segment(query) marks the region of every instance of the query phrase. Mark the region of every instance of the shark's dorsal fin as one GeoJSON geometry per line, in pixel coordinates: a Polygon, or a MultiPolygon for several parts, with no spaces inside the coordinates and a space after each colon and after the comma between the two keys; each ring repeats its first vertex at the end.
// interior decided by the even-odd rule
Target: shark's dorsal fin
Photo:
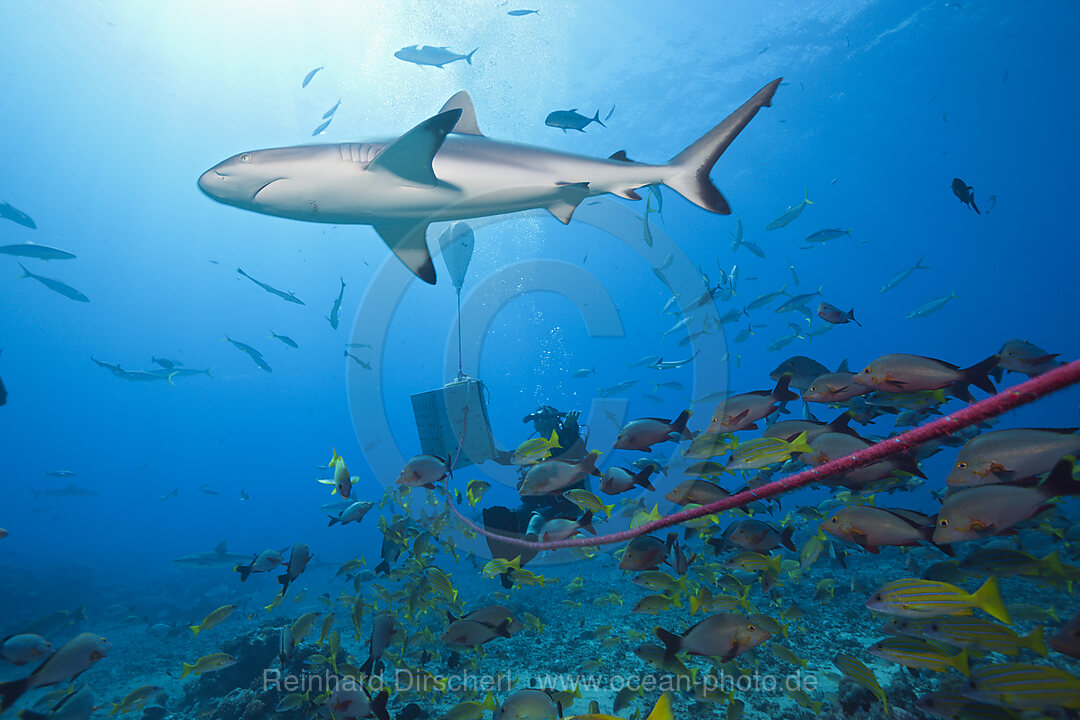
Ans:
{"type": "Polygon", "coordinates": [[[454,109],[459,109],[463,112],[452,129],[453,133],[483,136],[483,134],[478,128],[477,120],[474,105],[468,92],[463,90],[457,93],[448,100],[439,111],[440,114],[454,109]]]}
{"type": "Polygon", "coordinates": [[[422,122],[388,145],[370,162],[367,169],[372,170],[389,172],[407,181],[421,185],[434,186],[437,181],[432,168],[432,161],[449,133],[462,114],[462,109],[453,109],[436,115],[422,122]]]}
{"type": "Polygon", "coordinates": [[[573,213],[577,207],[589,194],[589,183],[585,182],[559,183],[559,197],[546,207],[558,220],[565,224],[569,223],[573,213]]]}
{"type": "Polygon", "coordinates": [[[214,552],[218,554],[225,554],[227,551],[227,540],[223,540],[214,548],[214,552]]]}
{"type": "Polygon", "coordinates": [[[394,253],[414,274],[426,283],[434,285],[436,281],[436,275],[426,241],[426,233],[428,225],[426,222],[399,221],[395,222],[381,222],[374,225],[375,230],[394,253]]]}

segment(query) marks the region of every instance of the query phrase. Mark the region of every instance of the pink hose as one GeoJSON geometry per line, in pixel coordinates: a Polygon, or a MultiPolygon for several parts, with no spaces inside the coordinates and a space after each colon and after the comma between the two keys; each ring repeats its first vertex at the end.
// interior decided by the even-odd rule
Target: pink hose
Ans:
{"type": "Polygon", "coordinates": [[[675,513],[632,529],[595,537],[578,537],[549,542],[534,542],[489,531],[464,517],[447,495],[447,502],[458,518],[473,530],[485,536],[520,547],[538,551],[575,547],[588,547],[624,542],[639,536],[684,522],[772,497],[877,462],[894,454],[912,449],[930,440],[944,436],[999,415],[1069,386],[1080,382],[1080,359],[1054,369],[951,414],[858,451],[751,490],[732,495],[719,501],[675,513]]]}

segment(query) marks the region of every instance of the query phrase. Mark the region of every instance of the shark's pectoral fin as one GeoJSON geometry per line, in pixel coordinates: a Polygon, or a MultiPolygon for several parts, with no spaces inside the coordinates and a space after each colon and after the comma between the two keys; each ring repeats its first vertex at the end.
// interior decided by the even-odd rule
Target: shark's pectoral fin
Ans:
{"type": "Polygon", "coordinates": [[[441,113],[456,109],[461,109],[461,116],[451,130],[452,133],[477,135],[483,137],[483,133],[479,130],[474,106],[468,91],[461,90],[450,98],[438,112],[441,113]]]}
{"type": "Polygon", "coordinates": [[[584,182],[576,183],[559,183],[558,196],[547,208],[555,217],[565,224],[569,223],[573,213],[577,207],[589,194],[589,183],[584,182]]]}
{"type": "Polygon", "coordinates": [[[426,283],[434,285],[436,281],[436,275],[426,241],[426,233],[428,225],[426,222],[406,222],[380,223],[373,226],[375,230],[394,253],[415,275],[426,283]]]}
{"type": "Polygon", "coordinates": [[[432,168],[432,161],[447,136],[462,115],[462,109],[456,108],[438,114],[422,122],[388,145],[372,160],[367,169],[373,171],[383,171],[391,173],[405,180],[419,185],[434,186],[437,180],[432,168]]]}

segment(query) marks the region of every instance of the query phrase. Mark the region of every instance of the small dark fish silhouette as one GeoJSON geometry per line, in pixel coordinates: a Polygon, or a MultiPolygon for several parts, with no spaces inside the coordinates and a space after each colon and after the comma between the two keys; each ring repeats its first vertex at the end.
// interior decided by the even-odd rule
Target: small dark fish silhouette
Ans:
{"type": "Polygon", "coordinates": [[[314,77],[319,71],[323,69],[323,66],[320,66],[310,71],[305,77],[302,82],[302,89],[307,87],[314,77]]]}
{"type": "Polygon", "coordinates": [[[420,708],[420,706],[415,703],[408,703],[397,715],[397,720],[416,720],[429,717],[428,713],[420,708]]]}
{"type": "Polygon", "coordinates": [[[963,204],[967,205],[973,209],[976,213],[982,215],[975,203],[973,191],[973,187],[966,184],[961,178],[953,178],[951,186],[953,192],[963,204]]]}

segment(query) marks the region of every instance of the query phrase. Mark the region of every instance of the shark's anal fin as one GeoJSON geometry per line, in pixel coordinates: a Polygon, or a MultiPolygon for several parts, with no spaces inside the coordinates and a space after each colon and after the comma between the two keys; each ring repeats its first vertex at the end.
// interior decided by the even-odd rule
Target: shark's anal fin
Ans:
{"type": "Polygon", "coordinates": [[[483,136],[483,133],[479,130],[474,106],[468,91],[461,90],[450,98],[438,112],[441,113],[456,109],[461,109],[461,116],[451,130],[452,133],[483,136]]]}
{"type": "Polygon", "coordinates": [[[577,206],[589,195],[589,183],[585,182],[559,183],[558,198],[548,205],[547,209],[559,220],[568,225],[577,206]]]}
{"type": "Polygon", "coordinates": [[[394,253],[415,275],[426,283],[434,285],[436,281],[436,275],[426,241],[427,222],[398,221],[396,222],[382,222],[373,226],[375,230],[394,253]]]}
{"type": "Polygon", "coordinates": [[[391,173],[405,180],[419,185],[434,186],[437,182],[432,166],[432,161],[447,136],[462,115],[462,110],[457,108],[436,115],[425,120],[388,145],[372,160],[367,169],[371,171],[383,171],[391,173]]]}

